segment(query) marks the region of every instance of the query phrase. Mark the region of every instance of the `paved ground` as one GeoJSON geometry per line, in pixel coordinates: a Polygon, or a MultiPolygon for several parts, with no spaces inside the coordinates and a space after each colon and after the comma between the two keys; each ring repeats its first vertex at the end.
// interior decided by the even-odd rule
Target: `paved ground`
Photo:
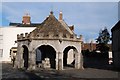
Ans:
{"type": "Polygon", "coordinates": [[[80,70],[70,69],[61,71],[51,70],[45,70],[39,69],[35,71],[30,71],[32,72],[28,71],[15,69],[12,68],[12,64],[4,63],[2,65],[2,80],[101,80],[99,79],[106,80],[118,80],[120,72],[116,71],[108,70],[99,69],[91,68],[85,68],[84,70],[80,70]]]}

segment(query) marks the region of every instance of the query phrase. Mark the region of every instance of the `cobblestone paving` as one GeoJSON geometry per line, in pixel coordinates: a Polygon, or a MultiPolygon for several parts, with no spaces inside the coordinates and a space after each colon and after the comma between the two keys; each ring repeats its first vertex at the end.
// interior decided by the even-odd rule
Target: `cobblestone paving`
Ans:
{"type": "Polygon", "coordinates": [[[101,80],[99,79],[106,80],[118,80],[118,79],[120,75],[120,73],[116,71],[106,70],[99,69],[87,68],[83,70],[79,70],[71,69],[59,71],[53,70],[45,70],[39,69],[35,71],[30,71],[20,70],[12,68],[12,64],[7,63],[3,63],[2,66],[2,80],[10,80],[8,79],[13,80],[101,80]]]}

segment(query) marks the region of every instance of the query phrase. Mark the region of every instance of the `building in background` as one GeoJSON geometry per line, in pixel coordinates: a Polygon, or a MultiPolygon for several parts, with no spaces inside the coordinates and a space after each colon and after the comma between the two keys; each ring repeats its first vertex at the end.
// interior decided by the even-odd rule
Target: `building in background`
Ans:
{"type": "MultiPolygon", "coordinates": [[[[93,42],[89,43],[84,43],[83,42],[82,47],[83,52],[85,50],[89,50],[90,52],[99,50],[97,48],[97,43],[91,43],[93,42]]],[[[110,53],[112,50],[112,44],[107,44],[107,45],[109,48],[110,53]]]]}
{"type": "Polygon", "coordinates": [[[84,43],[83,42],[82,47],[83,52],[85,50],[89,50],[90,52],[96,50],[96,45],[98,44],[94,43],[90,42],[92,43],[84,43]]]}
{"type": "Polygon", "coordinates": [[[115,67],[120,69],[120,19],[116,24],[111,30],[112,34],[112,47],[113,59],[113,63],[115,67]]]}
{"type": "Polygon", "coordinates": [[[9,26],[4,27],[0,27],[0,61],[11,61],[10,53],[10,49],[13,47],[17,47],[17,44],[15,42],[17,39],[17,34],[24,33],[29,33],[39,25],[41,23],[31,23],[31,18],[29,14],[25,14],[23,17],[23,19],[21,23],[10,23],[9,26]]]}
{"type": "MultiPolygon", "coordinates": [[[[96,53],[97,54],[98,53],[99,55],[100,52],[97,47],[98,44],[97,43],[93,43],[91,40],[91,43],[83,43],[82,46],[82,52],[86,54],[87,55],[88,54],[89,56],[89,53],[96,53]]],[[[111,64],[113,62],[112,49],[112,44],[107,44],[107,45],[109,48],[108,56],[109,60],[109,64],[111,64]]]]}
{"type": "Polygon", "coordinates": [[[0,61],[11,61],[10,54],[10,49],[13,47],[17,47],[17,44],[15,42],[17,39],[17,34],[21,33],[21,32],[25,33],[28,32],[28,33],[32,31],[32,30],[36,28],[34,27],[22,27],[11,26],[7,27],[0,27],[1,32],[0,30],[1,34],[0,35],[0,45],[1,43],[0,48],[1,52],[0,50],[1,53],[0,54],[1,59],[0,57],[0,61]]]}

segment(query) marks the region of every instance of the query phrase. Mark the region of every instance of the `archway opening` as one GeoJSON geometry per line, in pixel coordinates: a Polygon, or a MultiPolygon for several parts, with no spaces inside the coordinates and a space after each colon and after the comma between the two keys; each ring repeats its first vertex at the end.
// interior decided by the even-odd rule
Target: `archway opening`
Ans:
{"type": "Polygon", "coordinates": [[[56,66],[55,68],[56,64],[55,60],[56,58],[56,52],[54,48],[52,46],[48,45],[43,45],[39,47],[36,49],[36,63],[38,66],[39,63],[43,63],[41,62],[45,60],[45,58],[49,58],[50,64],[50,68],[54,68],[55,70],[56,66]]]}
{"type": "Polygon", "coordinates": [[[28,50],[27,46],[23,45],[22,48],[23,46],[23,56],[24,64],[24,68],[26,68],[27,70],[28,66],[28,61],[29,57],[28,50]]]}
{"type": "Polygon", "coordinates": [[[76,48],[72,46],[68,46],[68,48],[67,46],[63,52],[64,53],[63,56],[63,64],[64,68],[72,67],[73,69],[75,66],[75,56],[77,52],[77,49],[76,48]]]}

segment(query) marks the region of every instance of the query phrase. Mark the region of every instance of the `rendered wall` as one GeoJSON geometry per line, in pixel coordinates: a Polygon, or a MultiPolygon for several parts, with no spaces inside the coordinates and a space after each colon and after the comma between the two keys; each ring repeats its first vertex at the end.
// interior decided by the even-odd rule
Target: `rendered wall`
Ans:
{"type": "Polygon", "coordinates": [[[11,47],[17,47],[17,44],[15,42],[17,39],[17,34],[24,33],[28,32],[28,33],[32,31],[32,30],[36,28],[34,27],[16,27],[10,26],[8,27],[0,27],[0,31],[2,32],[3,38],[2,44],[1,48],[3,49],[3,55],[1,59],[0,57],[0,61],[11,61],[10,56],[10,51],[11,47]]]}

